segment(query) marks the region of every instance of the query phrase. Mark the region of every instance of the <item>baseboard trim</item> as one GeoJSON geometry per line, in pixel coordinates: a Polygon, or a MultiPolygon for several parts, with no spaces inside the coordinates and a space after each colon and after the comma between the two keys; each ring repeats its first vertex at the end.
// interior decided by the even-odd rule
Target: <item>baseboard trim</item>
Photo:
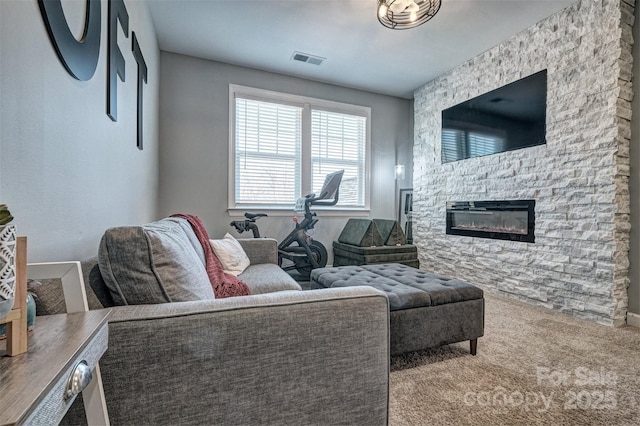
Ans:
{"type": "Polygon", "coordinates": [[[638,314],[628,312],[627,315],[627,324],[631,326],[638,327],[640,328],[640,315],[638,314]]]}

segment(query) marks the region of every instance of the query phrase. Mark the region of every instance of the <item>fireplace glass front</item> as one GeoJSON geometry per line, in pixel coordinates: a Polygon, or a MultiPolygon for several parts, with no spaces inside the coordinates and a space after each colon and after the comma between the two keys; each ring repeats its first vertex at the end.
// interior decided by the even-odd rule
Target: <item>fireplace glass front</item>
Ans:
{"type": "Polygon", "coordinates": [[[497,201],[479,201],[447,202],[446,234],[527,242],[534,243],[535,217],[535,200],[499,200],[497,201]]]}

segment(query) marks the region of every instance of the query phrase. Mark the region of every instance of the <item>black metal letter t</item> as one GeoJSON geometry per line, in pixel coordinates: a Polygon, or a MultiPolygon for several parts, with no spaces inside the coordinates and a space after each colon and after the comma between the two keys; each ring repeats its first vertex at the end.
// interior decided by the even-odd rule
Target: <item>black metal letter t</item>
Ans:
{"type": "Polygon", "coordinates": [[[107,108],[107,114],[113,121],[117,121],[117,75],[124,83],[125,79],[125,63],[123,55],[118,46],[118,23],[119,21],[126,38],[129,38],[129,17],[123,0],[109,0],[108,5],[108,29],[109,33],[108,44],[108,51],[107,108]]]}

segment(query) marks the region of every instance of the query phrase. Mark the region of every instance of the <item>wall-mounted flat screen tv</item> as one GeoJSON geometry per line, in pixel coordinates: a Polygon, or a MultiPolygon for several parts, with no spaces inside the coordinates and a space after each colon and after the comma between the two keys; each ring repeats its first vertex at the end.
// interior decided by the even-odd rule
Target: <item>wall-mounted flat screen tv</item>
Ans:
{"type": "Polygon", "coordinates": [[[450,162],[545,144],[546,116],[547,71],[544,70],[442,111],[441,156],[442,163],[450,162]]]}

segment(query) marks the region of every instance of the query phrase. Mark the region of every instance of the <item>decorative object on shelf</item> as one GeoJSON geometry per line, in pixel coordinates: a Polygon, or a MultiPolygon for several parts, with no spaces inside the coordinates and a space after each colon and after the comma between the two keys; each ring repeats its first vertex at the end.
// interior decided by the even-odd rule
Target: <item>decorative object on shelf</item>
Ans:
{"type": "Polygon", "coordinates": [[[387,28],[400,30],[414,28],[428,21],[434,17],[441,7],[441,0],[378,0],[378,5],[377,9],[379,22],[387,28]]]}
{"type": "MultiPolygon", "coordinates": [[[[36,303],[34,298],[34,294],[28,291],[26,300],[27,306],[27,331],[33,331],[35,323],[36,315],[36,303]]],[[[0,324],[0,340],[6,339],[6,324],[0,324]]]]}
{"type": "Polygon", "coordinates": [[[27,305],[27,331],[33,331],[35,325],[36,313],[36,305],[33,293],[28,292],[26,301],[27,305]]]}
{"type": "Polygon", "coordinates": [[[9,313],[13,307],[16,277],[15,271],[16,237],[16,231],[15,226],[9,224],[13,218],[6,205],[0,203],[0,319],[5,317],[9,313]]]}
{"type": "MultiPolygon", "coordinates": [[[[6,349],[4,355],[12,357],[27,352],[27,321],[28,317],[26,273],[27,271],[27,238],[24,236],[19,236],[15,238],[14,274],[15,272],[14,290],[14,294],[12,302],[12,308],[4,317],[0,318],[0,324],[6,324],[6,349]]],[[[7,218],[4,218],[4,224],[8,223],[7,218]]]]}
{"type": "Polygon", "coordinates": [[[400,195],[398,217],[398,221],[404,229],[406,240],[408,244],[413,244],[412,227],[413,196],[413,191],[411,187],[406,189],[400,189],[400,195]]]}

